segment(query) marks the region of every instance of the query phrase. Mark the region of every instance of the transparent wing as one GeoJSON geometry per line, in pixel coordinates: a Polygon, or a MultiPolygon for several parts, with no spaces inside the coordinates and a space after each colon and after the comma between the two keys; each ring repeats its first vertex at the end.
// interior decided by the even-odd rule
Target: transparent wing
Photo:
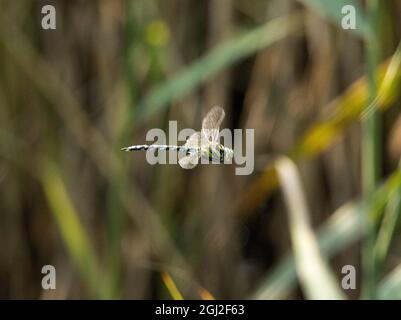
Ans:
{"type": "Polygon", "coordinates": [[[198,164],[199,160],[199,155],[197,154],[191,154],[189,155],[184,157],[179,160],[179,163],[182,168],[187,169],[191,169],[195,167],[198,164]]]}
{"type": "Polygon", "coordinates": [[[184,146],[190,148],[197,149],[197,151],[181,158],[179,161],[180,166],[185,169],[192,169],[198,164],[200,155],[200,149],[209,142],[207,140],[200,132],[195,132],[188,138],[184,146]]]}
{"type": "Polygon", "coordinates": [[[218,139],[219,132],[219,128],[225,116],[225,114],[224,110],[220,107],[216,106],[211,109],[207,114],[203,120],[202,125],[202,133],[209,141],[216,142],[218,139]]]}
{"type": "Polygon", "coordinates": [[[195,132],[188,138],[184,146],[190,148],[200,148],[208,143],[208,141],[202,135],[200,132],[195,132]]]}

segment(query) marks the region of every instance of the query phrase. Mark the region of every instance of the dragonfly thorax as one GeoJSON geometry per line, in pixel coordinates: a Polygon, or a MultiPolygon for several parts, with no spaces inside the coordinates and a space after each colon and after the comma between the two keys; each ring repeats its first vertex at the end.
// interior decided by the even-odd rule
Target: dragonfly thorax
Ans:
{"type": "Polygon", "coordinates": [[[209,161],[214,162],[225,163],[230,162],[233,157],[233,150],[225,147],[222,144],[218,143],[210,143],[209,145],[202,147],[200,151],[201,155],[201,157],[208,160],[209,161]]]}

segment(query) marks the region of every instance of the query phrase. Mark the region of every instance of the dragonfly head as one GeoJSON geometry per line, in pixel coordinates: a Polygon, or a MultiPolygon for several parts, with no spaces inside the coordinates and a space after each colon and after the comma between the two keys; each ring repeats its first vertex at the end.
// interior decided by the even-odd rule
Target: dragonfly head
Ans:
{"type": "Polygon", "coordinates": [[[234,151],[232,149],[228,148],[224,148],[224,163],[231,163],[232,160],[234,155],[234,151]]]}

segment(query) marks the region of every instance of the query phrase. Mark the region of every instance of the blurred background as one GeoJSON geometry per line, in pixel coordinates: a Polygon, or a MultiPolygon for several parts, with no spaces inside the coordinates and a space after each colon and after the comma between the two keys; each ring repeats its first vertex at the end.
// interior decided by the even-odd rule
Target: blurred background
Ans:
{"type": "Polygon", "coordinates": [[[401,5],[400,1],[286,0],[107,0],[85,1],[0,0],[0,298],[7,299],[339,299],[401,298],[401,248],[398,218],[401,208],[401,171],[397,168],[401,152],[400,82],[401,76],[401,51],[398,47],[401,31],[401,5]],[[123,153],[120,147],[146,143],[146,131],[155,128],[168,129],[168,120],[177,120],[179,128],[200,129],[202,118],[213,105],[221,105],[227,113],[222,128],[255,129],[255,171],[249,176],[235,175],[235,165],[201,165],[192,170],[183,170],[177,165],[149,165],[145,153],[123,153]],[[50,4],[56,8],[57,30],[42,30],[42,6],[50,4]],[[56,290],[42,290],[42,266],[53,265],[56,270],[56,290]],[[349,4],[355,7],[356,29],[343,30],[343,6],[349,4]],[[355,267],[355,286],[349,290],[342,289],[345,264],[355,267]]]}

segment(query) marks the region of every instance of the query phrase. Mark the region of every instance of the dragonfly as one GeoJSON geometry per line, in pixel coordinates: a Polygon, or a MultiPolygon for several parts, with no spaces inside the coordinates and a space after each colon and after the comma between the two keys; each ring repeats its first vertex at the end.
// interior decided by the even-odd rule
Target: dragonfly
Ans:
{"type": "Polygon", "coordinates": [[[181,146],[173,145],[136,145],[122,148],[121,151],[145,151],[149,150],[166,151],[172,151],[183,152],[184,156],[179,159],[179,165],[185,169],[192,169],[198,164],[201,158],[216,163],[230,163],[234,155],[234,151],[230,148],[226,147],[219,143],[219,128],[225,116],[225,112],[221,107],[215,106],[207,113],[203,120],[201,131],[193,133],[187,140],[185,144],[181,146]]]}

